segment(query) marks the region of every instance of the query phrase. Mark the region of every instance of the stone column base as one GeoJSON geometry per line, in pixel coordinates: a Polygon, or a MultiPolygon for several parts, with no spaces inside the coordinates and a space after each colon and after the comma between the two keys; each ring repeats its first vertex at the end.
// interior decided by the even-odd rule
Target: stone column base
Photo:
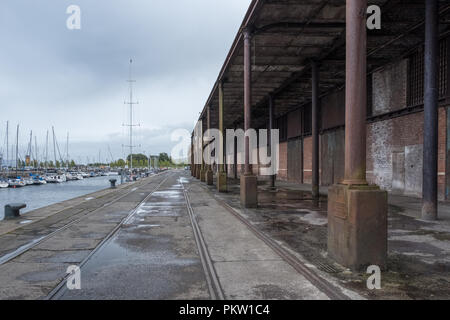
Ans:
{"type": "Polygon", "coordinates": [[[218,172],[217,175],[217,190],[220,192],[227,192],[227,176],[226,172],[218,172]]]}
{"type": "Polygon", "coordinates": [[[382,269],[386,269],[387,253],[387,192],[380,190],[377,186],[335,185],[328,190],[328,255],[342,265],[353,270],[363,270],[370,265],[377,265],[382,269]]]}
{"type": "Polygon", "coordinates": [[[202,178],[201,177],[201,169],[199,165],[197,165],[195,173],[195,177],[198,179],[202,178]]]}
{"type": "Polygon", "coordinates": [[[207,170],[205,174],[205,181],[207,184],[208,185],[213,185],[213,171],[211,170],[207,170]]]}
{"type": "Polygon", "coordinates": [[[240,178],[240,191],[241,203],[244,207],[249,208],[256,208],[258,203],[257,196],[257,177],[254,175],[247,175],[243,174],[240,178]]]}
{"type": "Polygon", "coordinates": [[[200,174],[200,181],[202,182],[206,182],[206,169],[201,169],[200,174]]]}

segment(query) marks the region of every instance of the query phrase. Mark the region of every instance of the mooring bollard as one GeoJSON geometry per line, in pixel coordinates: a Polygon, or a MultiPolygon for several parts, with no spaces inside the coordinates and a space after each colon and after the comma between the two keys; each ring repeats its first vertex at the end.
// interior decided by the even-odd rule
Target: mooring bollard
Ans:
{"type": "Polygon", "coordinates": [[[13,204],[9,204],[5,205],[4,212],[4,218],[5,220],[20,217],[20,210],[26,207],[26,204],[22,203],[11,203],[13,204]]]}
{"type": "Polygon", "coordinates": [[[117,180],[115,179],[110,179],[109,182],[110,180],[111,187],[112,189],[116,188],[116,184],[117,180]]]}

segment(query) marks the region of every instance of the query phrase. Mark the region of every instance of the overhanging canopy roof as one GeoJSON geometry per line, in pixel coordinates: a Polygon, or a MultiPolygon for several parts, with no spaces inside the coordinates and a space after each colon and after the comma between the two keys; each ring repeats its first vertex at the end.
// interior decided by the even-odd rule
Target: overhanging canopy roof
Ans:
{"type": "MultiPolygon", "coordinates": [[[[312,58],[320,62],[320,91],[322,95],[345,85],[345,0],[253,0],[240,28],[252,27],[255,31],[252,42],[252,127],[259,127],[267,122],[267,99],[269,94],[274,94],[276,107],[276,117],[311,101],[311,85],[310,62],[312,58]]],[[[368,43],[367,58],[369,72],[405,55],[424,42],[425,0],[375,0],[368,3],[380,5],[382,13],[382,30],[368,30],[368,43]]],[[[244,77],[243,72],[243,36],[239,31],[200,117],[206,119],[206,107],[211,105],[211,127],[218,127],[218,82],[224,79],[224,128],[233,128],[242,124],[243,118],[244,77]]],[[[441,33],[449,32],[450,23],[450,4],[444,0],[440,4],[441,33]]]]}

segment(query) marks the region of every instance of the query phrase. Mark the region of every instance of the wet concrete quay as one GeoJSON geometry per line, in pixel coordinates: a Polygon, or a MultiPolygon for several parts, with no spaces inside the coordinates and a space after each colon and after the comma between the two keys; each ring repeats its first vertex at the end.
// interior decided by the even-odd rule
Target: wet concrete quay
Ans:
{"type": "Polygon", "coordinates": [[[255,209],[243,209],[239,201],[239,186],[236,181],[229,179],[229,193],[218,193],[215,187],[209,186],[191,177],[187,171],[171,171],[132,183],[122,185],[113,190],[108,189],[34,211],[19,219],[0,222],[0,299],[194,299],[384,299],[388,298],[415,299],[438,299],[450,296],[449,275],[450,252],[449,248],[450,234],[447,221],[427,223],[405,214],[402,210],[414,213],[396,199],[390,207],[389,226],[389,255],[388,270],[382,274],[382,289],[374,291],[366,289],[367,274],[352,272],[335,263],[326,255],[327,224],[326,191],[318,201],[313,201],[310,192],[288,184],[279,184],[277,190],[270,190],[264,180],[259,183],[259,207],[255,209]],[[81,267],[81,290],[69,290],[66,285],[68,267],[73,265],[81,267]]]}
{"type": "Polygon", "coordinates": [[[29,223],[21,224],[25,218],[14,221],[5,221],[1,224],[0,243],[0,299],[329,299],[328,295],[290,265],[237,219],[228,213],[210,193],[204,191],[201,183],[189,177],[187,171],[171,171],[111,190],[107,190],[29,213],[26,217],[29,223]],[[66,288],[67,268],[72,265],[81,267],[81,290],[70,290],[66,288]]]}

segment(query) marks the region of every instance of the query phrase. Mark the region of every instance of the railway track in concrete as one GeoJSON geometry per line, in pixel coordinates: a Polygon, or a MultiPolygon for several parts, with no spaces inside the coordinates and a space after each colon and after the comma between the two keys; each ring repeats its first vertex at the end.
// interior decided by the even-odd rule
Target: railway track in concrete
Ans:
{"type": "Polygon", "coordinates": [[[191,205],[188,192],[183,183],[181,182],[188,212],[193,230],[194,235],[200,257],[205,274],[210,294],[212,300],[224,300],[225,296],[212,261],[200,228],[191,205]]]}
{"type": "MultiPolygon", "coordinates": [[[[198,253],[205,277],[210,297],[213,300],[224,300],[225,297],[212,261],[209,254],[206,244],[201,231],[197,223],[190,201],[188,193],[182,181],[180,179],[179,182],[182,186],[184,200],[195,240],[198,253]]],[[[80,269],[100,250],[117,234],[122,226],[127,224],[131,221],[141,205],[144,205],[154,193],[158,192],[160,189],[169,178],[173,177],[174,174],[169,175],[156,186],[136,207],[133,211],[128,214],[88,256],[83,262],[79,264],[80,269]]],[[[67,290],[65,285],[68,275],[45,299],[50,300],[54,300],[62,298],[67,290]]]]}
{"type": "MultiPolygon", "coordinates": [[[[169,174],[154,188],[149,193],[143,200],[139,202],[131,212],[125,217],[122,220],[99,244],[95,249],[90,252],[90,254],[77,266],[81,269],[91,258],[95,253],[102,249],[107,242],[119,231],[121,227],[129,221],[136,213],[139,207],[147,201],[153,194],[159,190],[159,188],[174,174],[169,174]]],[[[56,300],[63,295],[66,289],[66,284],[67,280],[70,275],[68,274],[60,283],[60,284],[51,291],[43,300],[56,300]]]]}
{"type": "MultiPolygon", "coordinates": [[[[63,226],[58,228],[50,233],[46,235],[37,238],[33,240],[26,244],[19,247],[13,251],[4,255],[0,257],[0,266],[7,263],[11,261],[30,250],[36,247],[40,244],[48,240],[79,222],[95,214],[101,209],[103,209],[112,205],[134,192],[138,189],[140,185],[138,185],[119,197],[115,198],[92,211],[89,212],[76,219],[71,221],[63,226]]],[[[72,206],[59,211],[55,215],[65,210],[73,208],[72,206]]]]}
{"type": "Polygon", "coordinates": [[[226,202],[215,195],[207,187],[201,186],[206,192],[210,192],[214,198],[224,209],[241,222],[255,235],[267,245],[283,260],[291,266],[301,275],[311,282],[316,287],[332,300],[350,300],[350,298],[342,292],[342,290],[327,280],[320,276],[305,265],[305,263],[300,260],[294,255],[279,244],[273,239],[261,231],[226,202]]]}

